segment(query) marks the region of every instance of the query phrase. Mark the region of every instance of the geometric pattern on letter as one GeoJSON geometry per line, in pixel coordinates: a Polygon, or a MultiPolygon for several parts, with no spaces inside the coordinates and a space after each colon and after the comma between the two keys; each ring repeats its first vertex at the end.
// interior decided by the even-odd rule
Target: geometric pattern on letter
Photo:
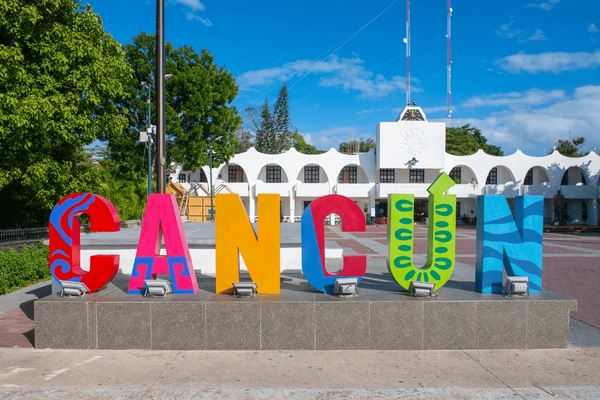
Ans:
{"type": "Polygon", "coordinates": [[[430,194],[428,204],[428,240],[427,261],[424,267],[418,268],[414,265],[413,258],[414,212],[414,196],[407,194],[388,194],[388,245],[389,256],[387,260],[388,269],[398,284],[406,290],[410,289],[410,281],[430,282],[435,284],[434,289],[439,289],[450,279],[455,265],[456,225],[456,196],[444,194],[455,182],[445,173],[441,173],[427,190],[430,194]]]}
{"type": "Polygon", "coordinates": [[[515,215],[514,219],[504,196],[486,196],[478,196],[477,215],[477,235],[476,244],[477,248],[476,265],[476,291],[483,293],[502,294],[502,272],[504,267],[509,276],[529,276],[529,293],[539,293],[542,288],[542,268],[543,204],[543,196],[516,196],[515,201],[515,215]]]}

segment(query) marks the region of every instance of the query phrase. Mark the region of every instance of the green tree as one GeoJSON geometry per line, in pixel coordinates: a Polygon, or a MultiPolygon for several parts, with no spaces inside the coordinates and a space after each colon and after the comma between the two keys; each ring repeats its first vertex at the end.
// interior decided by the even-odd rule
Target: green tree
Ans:
{"type": "Polygon", "coordinates": [[[294,147],[298,152],[305,154],[320,154],[324,152],[324,151],[319,150],[314,146],[307,143],[306,142],[302,134],[301,135],[296,128],[291,135],[291,140],[294,147]]]}
{"type": "MultiPolygon", "coordinates": [[[[562,140],[564,139],[559,139],[555,146],[555,148],[558,152],[564,156],[571,157],[582,157],[590,153],[582,150],[581,149],[585,142],[585,137],[575,137],[577,138],[562,140]]],[[[548,152],[550,155],[554,150],[554,149],[548,152]]]]}
{"type": "Polygon", "coordinates": [[[245,152],[249,150],[253,145],[253,138],[254,136],[251,131],[247,130],[241,127],[235,132],[236,139],[238,144],[236,146],[235,153],[237,154],[245,152]]]}
{"type": "Polygon", "coordinates": [[[278,154],[289,149],[292,143],[292,137],[293,133],[289,113],[288,92],[285,83],[280,91],[273,109],[269,106],[268,99],[265,99],[259,110],[255,107],[248,107],[245,112],[251,124],[251,128],[255,133],[255,141],[256,149],[260,152],[268,154],[278,154]]]}
{"type": "Polygon", "coordinates": [[[278,95],[273,111],[274,128],[276,140],[276,144],[278,148],[279,152],[286,150],[290,147],[292,138],[291,123],[289,113],[288,91],[285,82],[278,95]]]}
{"type": "Polygon", "coordinates": [[[354,140],[350,142],[344,142],[340,143],[339,148],[339,152],[344,153],[355,153],[357,149],[361,153],[365,153],[372,149],[376,149],[376,143],[374,139],[370,138],[365,140],[361,138],[360,139],[354,140]],[[349,144],[350,146],[350,152],[349,149],[349,144]]]}
{"type": "MultiPolygon", "coordinates": [[[[267,154],[277,154],[281,152],[278,147],[272,112],[267,99],[266,98],[261,107],[257,118],[253,120],[255,135],[255,143],[257,151],[267,154]]],[[[250,108],[247,113],[253,113],[254,109],[250,108]]]]}
{"type": "MultiPolygon", "coordinates": [[[[235,134],[241,121],[236,108],[230,105],[237,94],[237,88],[232,74],[214,63],[214,57],[207,51],[203,49],[199,55],[190,45],[176,48],[169,41],[165,47],[165,70],[171,76],[166,82],[166,166],[174,162],[181,164],[185,170],[195,170],[209,163],[208,149],[210,140],[221,137],[213,142],[214,154],[213,164],[217,165],[228,160],[235,152],[237,142],[235,134]]],[[[138,130],[146,130],[148,92],[145,90],[150,86],[152,123],[156,124],[156,92],[154,72],[155,68],[155,36],[143,32],[134,38],[131,44],[126,45],[126,58],[133,71],[128,81],[129,95],[126,106],[130,111],[130,126],[135,129],[123,129],[116,135],[107,135],[103,138],[108,142],[108,156],[113,162],[119,177],[129,179],[142,179],[146,172],[144,168],[145,146],[137,142],[138,130]]]]}
{"type": "Polygon", "coordinates": [[[446,153],[454,155],[461,156],[474,154],[480,149],[490,155],[500,156],[505,155],[499,146],[497,146],[488,144],[486,139],[478,128],[472,127],[468,124],[461,127],[446,127],[446,153]]]}
{"type": "Polygon", "coordinates": [[[128,124],[126,110],[121,109],[120,104],[126,90],[125,84],[131,72],[125,61],[122,46],[103,30],[101,18],[88,6],[83,6],[76,0],[48,0],[37,2],[26,0],[2,0],[0,4],[0,202],[5,210],[0,218],[0,227],[40,225],[47,223],[49,212],[60,198],[72,192],[88,190],[98,178],[97,165],[84,153],[84,147],[91,144],[101,135],[107,137],[122,131],[128,124]]]}

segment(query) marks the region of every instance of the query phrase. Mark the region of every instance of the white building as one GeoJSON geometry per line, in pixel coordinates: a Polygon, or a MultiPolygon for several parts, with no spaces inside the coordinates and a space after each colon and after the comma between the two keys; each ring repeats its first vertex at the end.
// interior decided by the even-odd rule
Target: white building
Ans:
{"type": "MultiPolygon", "coordinates": [[[[308,204],[313,200],[324,195],[335,193],[349,197],[356,201],[364,211],[374,217],[381,212],[387,213],[387,196],[391,193],[413,193],[416,200],[415,212],[418,217],[427,213],[427,188],[442,171],[448,173],[458,183],[447,192],[457,195],[457,215],[469,214],[471,210],[476,211],[476,196],[497,194],[506,196],[511,206],[516,195],[541,195],[545,197],[544,223],[550,223],[554,218],[553,197],[559,189],[564,196],[568,223],[597,225],[597,205],[600,158],[594,151],[582,158],[565,157],[557,152],[541,157],[528,156],[517,150],[514,154],[500,157],[488,155],[481,150],[470,156],[456,156],[445,153],[445,140],[446,124],[442,122],[428,122],[422,108],[408,105],[395,122],[380,122],[376,129],[376,150],[358,154],[343,154],[333,149],[318,155],[304,155],[293,149],[278,155],[262,154],[252,148],[247,152],[235,155],[229,162],[213,169],[215,193],[226,187],[232,192],[240,195],[252,221],[256,217],[257,194],[278,193],[281,197],[280,213],[283,221],[297,222],[308,204]]],[[[209,167],[205,166],[202,170],[191,172],[177,169],[171,178],[187,187],[190,182],[202,182],[208,192],[209,167]]]]}

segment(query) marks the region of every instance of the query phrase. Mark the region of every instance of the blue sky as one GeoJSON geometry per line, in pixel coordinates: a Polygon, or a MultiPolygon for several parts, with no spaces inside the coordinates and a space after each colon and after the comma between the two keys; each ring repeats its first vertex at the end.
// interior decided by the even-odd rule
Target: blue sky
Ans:
{"type": "MultiPolygon", "coordinates": [[[[258,106],[267,98],[273,103],[282,84],[287,81],[292,122],[309,141],[324,151],[348,139],[350,130],[353,137],[374,138],[377,122],[394,120],[405,104],[405,0],[306,0],[299,2],[272,0],[237,1],[217,0],[166,0],[166,39],[177,46],[191,45],[198,51],[204,47],[213,54],[217,64],[224,65],[235,77],[240,89],[235,105],[242,111],[248,106],[258,106]]],[[[507,155],[519,148],[530,155],[544,155],[559,138],[585,136],[588,149],[600,148],[600,0],[453,0],[452,36],[453,42],[452,127],[468,123],[481,129],[491,144],[500,145],[507,155]]],[[[426,112],[429,120],[446,121],[446,0],[413,0],[411,4],[411,95],[426,112]]],[[[94,0],[90,4],[102,17],[106,30],[122,43],[127,43],[141,31],[155,33],[155,1],[146,0],[94,0]]]]}

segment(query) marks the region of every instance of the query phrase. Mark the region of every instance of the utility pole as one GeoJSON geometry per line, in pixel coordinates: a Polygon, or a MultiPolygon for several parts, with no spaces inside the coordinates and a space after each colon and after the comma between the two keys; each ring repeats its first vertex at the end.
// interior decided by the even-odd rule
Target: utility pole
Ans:
{"type": "Polygon", "coordinates": [[[147,103],[147,122],[146,126],[148,138],[148,175],[147,191],[148,197],[152,192],[152,140],[153,142],[152,135],[153,131],[151,121],[151,87],[150,83],[146,83],[147,95],[146,101],[147,103]]]}

